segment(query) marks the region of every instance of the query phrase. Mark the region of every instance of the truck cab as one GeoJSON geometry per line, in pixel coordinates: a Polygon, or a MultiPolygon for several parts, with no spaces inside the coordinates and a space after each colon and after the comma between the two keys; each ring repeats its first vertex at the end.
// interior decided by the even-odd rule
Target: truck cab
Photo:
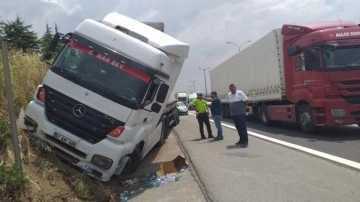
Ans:
{"type": "Polygon", "coordinates": [[[325,23],[313,23],[298,25],[284,25],[282,29],[282,34],[284,37],[284,50],[287,54],[284,53],[284,59],[285,67],[285,73],[288,80],[286,88],[288,88],[286,96],[293,103],[297,103],[298,107],[298,119],[302,119],[304,123],[301,127],[306,131],[311,131],[315,126],[332,125],[348,125],[360,122],[360,34],[360,29],[357,24],[349,22],[331,22],[325,23]]]}
{"type": "Polygon", "coordinates": [[[79,167],[93,177],[105,181],[109,181],[112,175],[133,172],[144,157],[156,144],[163,143],[171,128],[178,123],[178,116],[176,107],[167,102],[189,50],[188,45],[173,38],[162,32],[142,23],[117,13],[110,13],[100,22],[88,19],[80,23],[73,32],[65,35],[56,34],[50,47],[55,47],[58,42],[64,43],[63,48],[56,57],[45,77],[43,83],[38,86],[33,99],[19,117],[22,128],[30,132],[42,141],[52,146],[59,156],[79,167]]]}

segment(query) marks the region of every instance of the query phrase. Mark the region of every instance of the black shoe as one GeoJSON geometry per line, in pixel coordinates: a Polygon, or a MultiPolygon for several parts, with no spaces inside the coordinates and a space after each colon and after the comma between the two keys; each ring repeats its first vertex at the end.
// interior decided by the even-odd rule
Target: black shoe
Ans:
{"type": "Polygon", "coordinates": [[[239,141],[235,143],[235,145],[239,145],[243,143],[239,141]]]}
{"type": "Polygon", "coordinates": [[[248,144],[242,144],[241,146],[245,148],[248,147],[248,144]]]}
{"type": "Polygon", "coordinates": [[[214,138],[215,141],[223,140],[223,137],[219,136],[215,137],[214,138]]]}
{"type": "Polygon", "coordinates": [[[214,138],[212,135],[210,136],[207,137],[209,138],[214,138]]]}
{"type": "Polygon", "coordinates": [[[206,139],[206,137],[204,136],[202,136],[201,139],[206,139]]]}

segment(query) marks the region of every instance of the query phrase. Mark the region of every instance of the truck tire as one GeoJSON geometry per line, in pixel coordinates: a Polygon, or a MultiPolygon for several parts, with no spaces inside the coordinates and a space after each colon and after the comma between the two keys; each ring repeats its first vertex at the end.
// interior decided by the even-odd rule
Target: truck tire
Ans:
{"type": "Polygon", "coordinates": [[[122,176],[127,175],[134,173],[140,164],[141,162],[141,152],[139,148],[140,147],[136,147],[134,151],[132,153],[128,155],[129,157],[129,159],[124,168],[122,172],[121,173],[122,176]]]}
{"type": "Polygon", "coordinates": [[[224,105],[223,106],[223,117],[226,118],[230,118],[229,106],[230,105],[226,104],[224,105]]]}
{"type": "Polygon", "coordinates": [[[160,146],[164,144],[167,138],[168,134],[168,128],[166,118],[163,118],[162,121],[162,126],[160,138],[157,144],[157,146],[160,146]]]}
{"type": "Polygon", "coordinates": [[[268,106],[266,105],[262,105],[260,111],[260,118],[262,123],[267,126],[271,125],[271,121],[268,113],[268,106]]]}
{"type": "Polygon", "coordinates": [[[180,118],[179,114],[177,110],[174,110],[174,114],[176,123],[177,126],[180,122],[180,118]]]}
{"type": "Polygon", "coordinates": [[[298,123],[302,131],[306,132],[307,133],[313,133],[315,130],[315,125],[313,113],[311,108],[307,105],[300,105],[298,108],[298,123]]]}

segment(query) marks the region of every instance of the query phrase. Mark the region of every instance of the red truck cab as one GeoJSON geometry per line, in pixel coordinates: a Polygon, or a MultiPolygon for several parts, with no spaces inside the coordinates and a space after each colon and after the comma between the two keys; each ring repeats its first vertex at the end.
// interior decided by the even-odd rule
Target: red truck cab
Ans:
{"type": "MultiPolygon", "coordinates": [[[[284,99],[289,101],[293,115],[292,121],[298,122],[303,131],[312,132],[316,126],[325,126],[360,124],[360,26],[351,22],[335,21],[324,23],[312,23],[297,25],[283,25],[281,32],[283,38],[285,90],[286,94],[284,99]]],[[[276,118],[273,111],[269,110],[269,115],[276,118]]]]}

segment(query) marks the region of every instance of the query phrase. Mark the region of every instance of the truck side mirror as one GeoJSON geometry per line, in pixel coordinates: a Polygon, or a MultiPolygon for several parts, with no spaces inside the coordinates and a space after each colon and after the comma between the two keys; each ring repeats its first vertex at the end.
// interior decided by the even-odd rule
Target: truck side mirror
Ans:
{"type": "Polygon", "coordinates": [[[287,50],[288,57],[289,56],[293,56],[299,53],[300,51],[301,50],[299,46],[295,45],[291,46],[289,46],[287,50]]]}
{"type": "Polygon", "coordinates": [[[52,54],[56,49],[58,42],[59,44],[60,37],[63,35],[59,33],[56,33],[53,38],[47,51],[44,55],[44,59],[46,60],[50,60],[52,56],[52,54]]]}
{"type": "Polygon", "coordinates": [[[151,111],[156,112],[154,113],[159,113],[160,109],[161,109],[161,105],[157,103],[153,103],[153,105],[151,107],[151,111]]]}
{"type": "Polygon", "coordinates": [[[169,89],[169,86],[165,84],[161,85],[158,91],[157,98],[156,96],[156,101],[160,103],[164,103],[166,97],[169,89]]]}

